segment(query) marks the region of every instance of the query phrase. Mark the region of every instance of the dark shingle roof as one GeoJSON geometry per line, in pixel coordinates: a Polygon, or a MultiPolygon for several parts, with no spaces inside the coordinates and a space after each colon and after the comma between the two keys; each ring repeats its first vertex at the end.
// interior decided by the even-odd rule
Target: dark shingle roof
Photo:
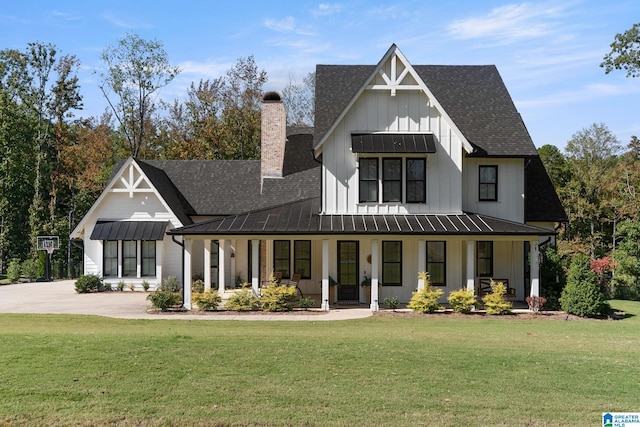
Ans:
{"type": "MultiPolygon", "coordinates": [[[[537,155],[535,147],[521,118],[495,66],[460,66],[416,65],[414,69],[456,125],[475,149],[474,156],[503,156],[517,157],[537,155]]],[[[315,145],[319,142],[375,69],[375,66],[351,65],[318,65],[316,69],[316,93],[323,95],[316,97],[315,116],[316,114],[315,145]]]]}
{"type": "Polygon", "coordinates": [[[210,234],[221,235],[245,234],[249,235],[292,234],[304,234],[321,235],[338,233],[345,234],[366,234],[457,235],[551,235],[555,232],[520,223],[474,214],[442,215],[420,215],[406,214],[384,215],[319,215],[320,201],[319,197],[283,205],[195,224],[170,231],[169,234],[188,235],[210,234]]]}
{"type": "MultiPolygon", "coordinates": [[[[188,215],[209,216],[229,215],[263,208],[311,197],[318,197],[320,189],[320,165],[314,162],[310,150],[306,153],[313,163],[314,168],[295,172],[281,178],[265,179],[261,193],[260,172],[260,160],[188,160],[138,161],[165,200],[175,197],[185,203],[169,203],[176,214],[180,215],[179,210],[188,215]]],[[[193,221],[185,222],[181,220],[185,225],[193,221]]]]}
{"type": "Polygon", "coordinates": [[[567,222],[568,218],[540,157],[536,156],[531,158],[529,163],[526,168],[526,192],[525,221],[536,221],[567,222]]]}

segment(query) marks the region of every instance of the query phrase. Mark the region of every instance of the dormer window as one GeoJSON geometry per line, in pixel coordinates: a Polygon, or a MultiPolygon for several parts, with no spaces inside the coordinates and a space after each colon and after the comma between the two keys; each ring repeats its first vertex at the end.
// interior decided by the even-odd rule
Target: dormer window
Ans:
{"type": "Polygon", "coordinates": [[[406,183],[407,203],[426,203],[426,159],[422,158],[408,158],[406,162],[406,183]]]}
{"type": "Polygon", "coordinates": [[[378,203],[381,199],[383,203],[426,203],[426,158],[409,158],[395,157],[391,158],[361,157],[359,161],[359,203],[378,203]],[[378,166],[382,164],[380,172],[378,166]]]}
{"type": "Polygon", "coordinates": [[[378,158],[362,158],[359,162],[359,203],[374,202],[378,202],[378,158]]]}
{"type": "Polygon", "coordinates": [[[402,202],[402,158],[383,158],[383,173],[382,180],[383,202],[402,202]]]}

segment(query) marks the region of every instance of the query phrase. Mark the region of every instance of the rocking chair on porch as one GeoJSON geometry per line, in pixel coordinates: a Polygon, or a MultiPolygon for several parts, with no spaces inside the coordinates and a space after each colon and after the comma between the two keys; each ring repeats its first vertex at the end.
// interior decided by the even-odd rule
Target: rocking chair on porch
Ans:
{"type": "Polygon", "coordinates": [[[483,278],[479,278],[479,286],[477,289],[477,296],[482,297],[488,294],[492,294],[491,281],[496,282],[501,282],[505,285],[506,291],[505,297],[510,298],[516,298],[516,292],[515,288],[509,287],[509,279],[501,279],[483,278]]]}

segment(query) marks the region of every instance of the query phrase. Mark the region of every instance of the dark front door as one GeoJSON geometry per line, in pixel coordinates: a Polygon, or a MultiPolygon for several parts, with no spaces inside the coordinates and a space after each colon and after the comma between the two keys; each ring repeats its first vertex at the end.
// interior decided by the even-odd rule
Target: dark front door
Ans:
{"type": "Polygon", "coordinates": [[[338,241],[338,282],[340,285],[338,289],[338,301],[359,301],[359,296],[358,280],[359,274],[358,256],[359,254],[359,245],[357,241],[338,241]]]}

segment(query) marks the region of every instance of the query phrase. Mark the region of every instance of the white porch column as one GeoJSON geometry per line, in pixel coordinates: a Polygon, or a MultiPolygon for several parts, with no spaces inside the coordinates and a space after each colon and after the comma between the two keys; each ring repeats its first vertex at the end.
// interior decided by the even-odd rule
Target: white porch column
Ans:
{"type": "Polygon", "coordinates": [[[529,242],[530,246],[530,267],[531,285],[530,296],[536,297],[540,296],[539,281],[539,254],[538,239],[529,242]]]}
{"type": "Polygon", "coordinates": [[[192,240],[185,239],[183,242],[184,244],[184,263],[183,270],[184,268],[183,287],[183,294],[184,298],[183,305],[186,310],[191,310],[191,297],[192,275],[192,253],[191,255],[192,247],[192,240]]]}
{"type": "Polygon", "coordinates": [[[219,243],[218,269],[218,289],[221,294],[225,293],[225,259],[226,245],[226,241],[220,238],[219,243]]]}
{"type": "Polygon", "coordinates": [[[379,257],[378,250],[378,240],[372,240],[371,255],[371,298],[370,309],[373,311],[379,311],[379,276],[378,267],[379,263],[378,259],[379,257]]]}
{"type": "MultiPolygon", "coordinates": [[[[422,272],[426,271],[426,240],[418,240],[418,272],[422,272]]],[[[418,277],[418,284],[417,289],[421,291],[424,287],[424,281],[418,277]]]]}
{"type": "Polygon", "coordinates": [[[163,277],[162,268],[164,261],[164,241],[161,240],[156,242],[156,274],[157,282],[156,287],[162,283],[163,277]]]}
{"type": "Polygon", "coordinates": [[[325,311],[329,311],[330,307],[329,294],[329,241],[325,238],[322,242],[322,287],[321,308],[325,311]]]}
{"type": "Polygon", "coordinates": [[[475,241],[469,239],[466,243],[466,289],[475,292],[475,241]]]}
{"type": "Polygon", "coordinates": [[[252,272],[251,282],[253,291],[256,296],[259,292],[259,246],[260,240],[250,240],[252,253],[251,256],[252,264],[251,268],[252,272]]]}
{"type": "Polygon", "coordinates": [[[210,239],[205,239],[204,242],[204,291],[210,291],[211,289],[211,241],[210,239]]]}

